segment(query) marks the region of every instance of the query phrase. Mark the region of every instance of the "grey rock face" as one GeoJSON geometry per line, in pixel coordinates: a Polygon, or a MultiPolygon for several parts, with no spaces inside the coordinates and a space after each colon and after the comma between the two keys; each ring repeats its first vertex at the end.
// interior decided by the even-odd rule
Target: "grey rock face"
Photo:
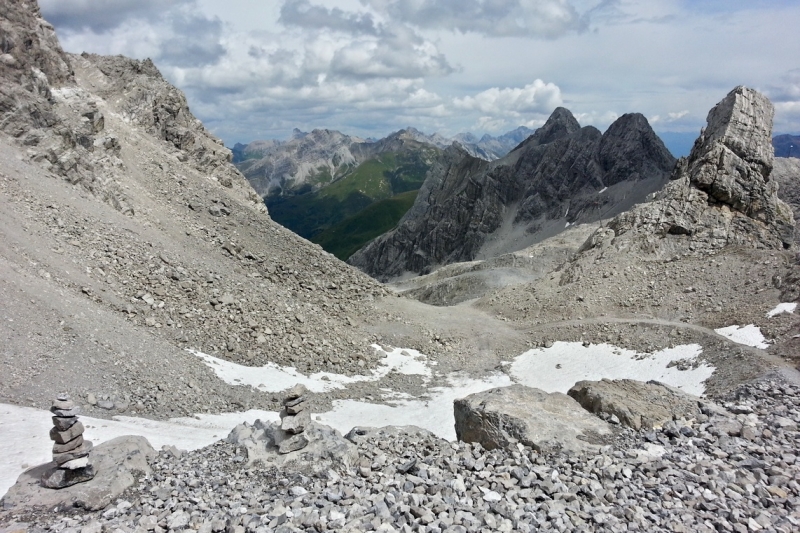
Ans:
{"type": "Polygon", "coordinates": [[[520,249],[560,232],[569,224],[593,221],[620,213],[664,185],[675,162],[642,115],[634,114],[621,116],[604,135],[592,127],[581,127],[568,110],[561,108],[555,110],[545,125],[505,157],[491,163],[472,157],[456,146],[448,148],[439,162],[431,168],[414,204],[395,229],[374,240],[347,261],[378,279],[387,280],[407,272],[426,273],[440,265],[494,256],[520,249]]]}
{"type": "Polygon", "coordinates": [[[557,451],[575,453],[599,448],[599,440],[612,434],[610,426],[587,412],[573,399],[563,393],[547,393],[541,390],[520,385],[513,385],[470,395],[454,401],[455,426],[458,439],[465,442],[477,442],[487,449],[506,448],[518,443],[546,452],[557,451]]]}
{"type": "Polygon", "coordinates": [[[709,253],[728,245],[739,245],[763,249],[782,249],[790,247],[794,239],[794,219],[790,208],[777,197],[778,183],[771,178],[773,159],[770,135],[772,127],[773,107],[767,98],[754,90],[739,86],[732,91],[710,111],[706,128],[697,140],[689,157],[680,160],[669,184],[653,200],[616,217],[607,226],[614,233],[601,239],[595,236],[592,243],[587,242],[586,248],[602,248],[610,244],[617,248],[639,249],[661,256],[709,253]]]}
{"type": "Polygon", "coordinates": [[[246,177],[259,195],[282,194],[301,187],[325,171],[332,180],[359,162],[351,150],[352,145],[363,143],[363,139],[349,136],[335,130],[319,129],[308,133],[299,132],[288,141],[256,141],[238,149],[242,161],[237,162],[237,166],[246,177]]]}
{"type": "Polygon", "coordinates": [[[621,423],[637,430],[663,426],[666,422],[680,418],[692,418],[700,413],[698,405],[699,398],[685,393],[680,390],[658,382],[652,381],[646,383],[628,379],[614,380],[604,379],[600,381],[579,381],[567,393],[589,412],[609,416],[616,416],[621,423]]]}

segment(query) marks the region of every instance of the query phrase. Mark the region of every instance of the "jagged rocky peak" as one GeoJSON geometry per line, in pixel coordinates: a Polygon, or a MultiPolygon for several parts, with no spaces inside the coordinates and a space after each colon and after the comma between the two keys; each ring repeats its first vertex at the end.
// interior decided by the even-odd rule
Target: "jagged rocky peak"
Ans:
{"type": "Polygon", "coordinates": [[[598,148],[598,161],[606,172],[605,185],[609,186],[625,180],[630,180],[633,174],[641,174],[645,175],[673,168],[675,160],[652,129],[646,118],[641,113],[629,113],[623,115],[613,122],[602,136],[598,148]]]}
{"type": "Polygon", "coordinates": [[[568,109],[561,107],[557,107],[550,116],[544,125],[535,132],[532,136],[527,139],[527,143],[532,143],[538,145],[548,144],[556,140],[570,135],[580,130],[581,126],[574,116],[568,109]]]}
{"type": "MultiPolygon", "coordinates": [[[[746,246],[761,249],[790,249],[794,239],[794,220],[791,208],[777,197],[778,183],[770,178],[773,166],[771,138],[773,107],[767,98],[754,90],[739,86],[732,91],[709,112],[706,126],[695,143],[689,157],[680,159],[673,172],[670,182],[654,199],[616,217],[589,238],[581,250],[640,250],[654,257],[674,257],[678,255],[701,255],[715,252],[728,245],[746,246]]],[[[575,278],[574,267],[566,278],[575,278]]]]}
{"type": "Polygon", "coordinates": [[[413,206],[394,229],[371,242],[348,259],[351,264],[384,281],[410,273],[426,273],[448,263],[488,258],[519,250],[556,234],[570,226],[609,218],[641,201],[667,183],[675,161],[641,115],[627,115],[621,118],[604,134],[592,126],[582,127],[568,109],[557,108],[543,126],[504,157],[491,162],[474,158],[464,147],[450,147],[430,170],[413,206]]]}

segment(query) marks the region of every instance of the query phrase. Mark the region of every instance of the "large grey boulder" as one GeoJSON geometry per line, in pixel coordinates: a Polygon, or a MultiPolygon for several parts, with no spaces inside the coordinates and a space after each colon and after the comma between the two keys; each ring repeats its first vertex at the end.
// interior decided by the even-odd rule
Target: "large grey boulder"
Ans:
{"type": "Polygon", "coordinates": [[[585,411],[575,400],[562,393],[548,393],[542,390],[521,385],[513,385],[509,387],[498,388],[470,395],[454,401],[455,426],[457,438],[465,442],[478,442],[486,449],[507,448],[517,443],[530,446],[539,451],[574,453],[597,450],[613,432],[610,425],[585,411]]]}
{"type": "MultiPolygon", "coordinates": [[[[774,161],[770,136],[774,111],[771,102],[757,91],[741,86],[733,90],[708,113],[707,126],[696,141],[689,157],[678,161],[670,183],[652,200],[616,217],[589,239],[582,249],[640,250],[653,257],[673,257],[677,255],[704,255],[732,245],[761,249],[788,249],[794,241],[794,218],[790,207],[778,198],[778,183],[771,178],[774,161]]],[[[565,280],[575,279],[577,273],[568,270],[565,280]]]]}
{"type": "Polygon", "coordinates": [[[281,429],[280,423],[265,422],[259,419],[252,424],[244,423],[235,427],[227,437],[226,441],[244,447],[247,452],[249,465],[259,460],[265,464],[305,473],[314,473],[328,470],[332,468],[337,470],[355,465],[358,460],[357,447],[345,438],[336,429],[311,421],[302,433],[297,435],[288,434],[281,429]]]}
{"type": "Polygon", "coordinates": [[[605,379],[598,381],[579,381],[566,393],[578,402],[583,408],[592,413],[601,415],[616,416],[622,424],[638,430],[643,428],[648,429],[661,426],[671,420],[682,418],[692,418],[700,413],[698,405],[700,398],[686,393],[678,389],[656,381],[643,382],[626,379],[614,380],[605,379]]]}
{"type": "Polygon", "coordinates": [[[57,490],[42,487],[41,482],[42,475],[54,467],[54,462],[32,468],[20,475],[16,484],[10,488],[1,501],[3,510],[14,512],[39,508],[66,510],[73,507],[93,511],[102,509],[114,501],[126,490],[134,484],[134,473],[148,474],[152,471],[148,461],[156,457],[157,453],[145,438],[140,436],[124,436],[102,443],[93,449],[91,457],[96,473],[95,477],[88,481],[57,490]]]}
{"type": "Polygon", "coordinates": [[[386,281],[407,272],[426,273],[441,265],[497,256],[524,248],[562,231],[569,225],[596,221],[620,213],[659,189],[667,182],[676,162],[641,114],[625,114],[602,133],[592,126],[582,127],[567,109],[557,108],[545,124],[503,158],[490,162],[472,157],[458,146],[452,146],[432,165],[413,205],[395,229],[377,238],[349,258],[348,262],[374,277],[386,281]]]}

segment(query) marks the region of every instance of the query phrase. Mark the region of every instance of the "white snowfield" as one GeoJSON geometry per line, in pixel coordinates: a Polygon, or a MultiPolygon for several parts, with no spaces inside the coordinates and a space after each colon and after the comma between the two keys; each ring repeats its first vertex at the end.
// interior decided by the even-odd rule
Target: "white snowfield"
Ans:
{"type": "Polygon", "coordinates": [[[752,324],[744,326],[734,325],[722,328],[714,329],[715,332],[728,338],[737,343],[762,349],[767,349],[770,345],[761,332],[760,328],[752,324]]]}
{"type": "Polygon", "coordinates": [[[767,317],[770,318],[783,313],[793,314],[799,304],[795,303],[780,303],[773,309],[767,313],[767,317]]]}
{"type": "MultiPolygon", "coordinates": [[[[700,345],[683,345],[650,354],[643,354],[606,344],[584,346],[578,342],[556,342],[551,348],[533,349],[522,354],[506,365],[506,372],[497,372],[479,379],[455,373],[444,377],[448,386],[431,388],[425,397],[416,398],[388,389],[382,389],[385,405],[358,400],[336,400],[330,412],[313,414],[315,420],[331,426],[344,433],[357,426],[414,425],[427,429],[444,439],[455,440],[453,401],[473,393],[518,383],[552,392],[566,392],[576,381],[626,378],[644,381],[657,380],[699,395],[704,392],[703,382],[712,375],[714,368],[706,364],[695,364],[696,368],[682,371],[668,365],[674,361],[695,362],[702,351],[700,345]]],[[[236,424],[257,420],[278,421],[277,412],[253,411],[215,415],[204,414],[161,421],[119,415],[110,420],[80,417],[86,428],[85,436],[96,444],[124,435],[142,435],[157,449],[170,444],[186,451],[201,448],[225,437],[236,424]]],[[[397,348],[388,350],[372,345],[385,354],[381,365],[369,375],[351,377],[327,373],[305,376],[294,369],[269,365],[259,368],[246,367],[194,351],[216,372],[219,378],[231,384],[252,386],[262,391],[279,392],[301,382],[314,392],[322,392],[360,381],[375,381],[394,372],[422,376],[426,382],[432,377],[434,363],[415,350],[397,348]]],[[[0,404],[0,427],[4,428],[9,449],[0,459],[0,494],[4,494],[24,469],[51,461],[51,444],[48,435],[51,426],[50,413],[44,410],[0,404]]]]}
{"type": "Polygon", "coordinates": [[[382,353],[384,357],[381,361],[379,367],[367,375],[348,376],[324,372],[317,373],[307,376],[300,373],[293,367],[283,367],[270,363],[262,367],[250,367],[237,364],[194,350],[188,350],[199,357],[225,382],[234,385],[248,385],[262,391],[275,392],[286,390],[299,383],[305,385],[311,392],[322,392],[344,388],[348,384],[367,381],[378,381],[392,372],[409,375],[421,375],[429,378],[432,376],[431,363],[427,363],[427,357],[415,350],[398,348],[386,351],[376,344],[372,347],[382,353]]]}

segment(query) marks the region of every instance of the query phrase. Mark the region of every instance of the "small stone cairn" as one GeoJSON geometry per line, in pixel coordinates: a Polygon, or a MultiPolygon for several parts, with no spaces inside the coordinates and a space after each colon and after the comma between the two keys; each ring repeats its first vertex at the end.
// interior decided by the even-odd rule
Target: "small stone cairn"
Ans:
{"type": "Polygon", "coordinates": [[[68,395],[63,393],[58,395],[50,410],[53,414],[52,420],[54,425],[50,432],[50,439],[54,441],[53,450],[53,459],[57,466],[44,474],[41,481],[42,485],[47,488],[58,489],[91,480],[95,475],[94,467],[90,462],[89,454],[92,448],[92,442],[83,438],[84,427],[77,417],[80,412],[80,407],[75,405],[70,399],[68,395]]]}
{"type": "Polygon", "coordinates": [[[281,420],[281,430],[285,433],[285,438],[278,445],[280,454],[285,454],[305,448],[309,444],[309,440],[303,433],[311,422],[310,413],[307,409],[307,398],[308,390],[303,384],[297,384],[289,390],[283,401],[283,408],[280,414],[281,420]]]}

